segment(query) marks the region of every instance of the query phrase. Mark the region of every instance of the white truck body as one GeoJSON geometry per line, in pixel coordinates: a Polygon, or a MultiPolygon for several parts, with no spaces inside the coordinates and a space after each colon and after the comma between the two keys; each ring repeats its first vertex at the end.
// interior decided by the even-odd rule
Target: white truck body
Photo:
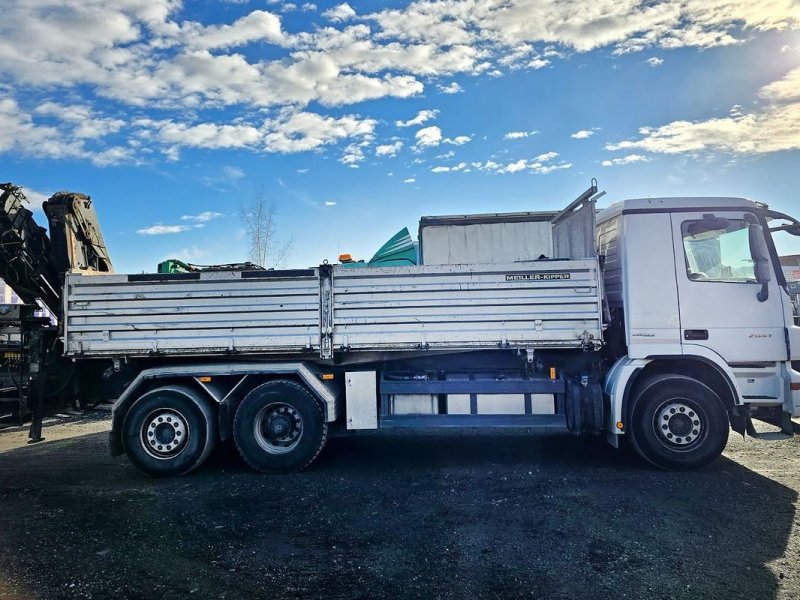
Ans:
{"type": "MultiPolygon", "coordinates": [[[[181,275],[68,275],[65,283],[64,352],[77,361],[113,361],[115,371],[132,368],[138,377],[121,393],[114,410],[112,450],[132,453],[123,440],[136,438],[128,413],[139,419],[161,394],[183,396],[201,407],[218,406],[220,438],[234,437],[245,460],[262,471],[285,464],[284,450],[274,450],[261,437],[279,440],[293,430],[298,445],[312,415],[272,397],[294,398],[299,384],[322,406],[324,421],[350,430],[398,427],[531,427],[603,432],[614,446],[625,433],[645,459],[663,468],[691,468],[707,464],[724,449],[729,423],[737,431],[751,430],[750,416],[780,417],[785,430],[791,416],[800,416],[800,375],[791,362],[800,360],[800,335],[767,224],[769,218],[791,219],[749,200],[737,198],[661,198],[624,201],[595,215],[596,186],[540,227],[538,242],[547,237],[552,258],[512,262],[365,268],[326,265],[306,270],[189,273],[181,275]],[[239,421],[256,418],[256,427],[235,425],[239,421]]],[[[441,261],[453,259],[454,224],[422,240],[423,257],[432,245],[441,261]]],[[[324,443],[324,428],[319,442],[293,464],[305,467],[324,443]]],[[[143,471],[154,472],[148,459],[131,458],[143,471]]]]}

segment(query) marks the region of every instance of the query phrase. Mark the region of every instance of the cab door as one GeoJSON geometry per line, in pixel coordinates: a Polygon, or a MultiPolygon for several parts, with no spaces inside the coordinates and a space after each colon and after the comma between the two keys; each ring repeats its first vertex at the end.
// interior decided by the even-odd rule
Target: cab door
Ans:
{"type": "Polygon", "coordinates": [[[706,347],[719,355],[729,364],[748,364],[787,360],[787,353],[782,295],[773,268],[771,279],[766,285],[766,298],[758,296],[764,286],[756,280],[756,270],[750,246],[749,229],[751,223],[756,222],[755,215],[742,210],[710,210],[701,212],[675,212],[671,214],[682,343],[687,354],[691,353],[690,345],[706,347]]]}

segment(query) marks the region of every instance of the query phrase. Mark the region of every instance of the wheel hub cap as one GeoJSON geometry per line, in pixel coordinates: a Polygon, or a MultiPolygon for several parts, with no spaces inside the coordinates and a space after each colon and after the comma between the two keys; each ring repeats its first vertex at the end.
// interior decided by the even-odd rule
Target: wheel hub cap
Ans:
{"type": "Polygon", "coordinates": [[[282,454],[292,451],[298,444],[303,434],[303,420],[298,411],[290,405],[283,403],[273,403],[262,408],[256,417],[254,425],[254,432],[255,438],[260,447],[270,454],[282,454]]]}
{"type": "Polygon", "coordinates": [[[141,429],[142,444],[146,451],[152,456],[159,459],[166,459],[173,458],[179,454],[185,446],[189,437],[186,419],[178,412],[172,409],[160,409],[150,414],[143,422],[141,429]]]}
{"type": "Polygon", "coordinates": [[[703,422],[696,410],[684,403],[678,401],[665,404],[658,412],[655,421],[655,430],[661,438],[671,444],[685,446],[697,440],[703,432],[703,422]]]}

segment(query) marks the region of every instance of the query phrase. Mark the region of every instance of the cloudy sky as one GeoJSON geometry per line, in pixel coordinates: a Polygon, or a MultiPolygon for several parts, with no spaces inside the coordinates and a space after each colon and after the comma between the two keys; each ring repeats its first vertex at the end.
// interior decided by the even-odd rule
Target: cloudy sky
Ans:
{"type": "Polygon", "coordinates": [[[677,195],[734,195],[751,197],[800,215],[800,0],[592,0],[432,0],[407,3],[377,0],[340,3],[263,0],[183,3],[178,0],[5,0],[0,29],[0,178],[24,185],[34,202],[64,188],[94,197],[116,268],[123,271],[153,270],[157,261],[170,256],[205,264],[246,259],[239,207],[259,192],[276,204],[281,237],[294,240],[289,266],[309,266],[346,252],[368,259],[381,243],[404,225],[415,231],[420,215],[555,209],[563,206],[597,178],[609,201],[630,197],[677,195]]]}

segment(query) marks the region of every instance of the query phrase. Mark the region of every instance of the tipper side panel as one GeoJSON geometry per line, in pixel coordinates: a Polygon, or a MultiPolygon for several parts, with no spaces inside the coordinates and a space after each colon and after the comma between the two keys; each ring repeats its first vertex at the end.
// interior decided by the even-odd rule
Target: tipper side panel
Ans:
{"type": "Polygon", "coordinates": [[[525,347],[579,347],[586,344],[599,344],[602,338],[602,320],[597,259],[581,260],[550,260],[488,265],[445,265],[383,268],[335,269],[333,275],[334,350],[360,350],[525,347]]]}
{"type": "Polygon", "coordinates": [[[69,274],[66,281],[65,316],[65,348],[68,355],[145,355],[153,353],[176,354],[217,354],[234,352],[259,353],[296,353],[317,350],[319,346],[319,279],[314,269],[293,271],[216,272],[189,274],[194,277],[135,275],[84,276],[69,274]]]}

